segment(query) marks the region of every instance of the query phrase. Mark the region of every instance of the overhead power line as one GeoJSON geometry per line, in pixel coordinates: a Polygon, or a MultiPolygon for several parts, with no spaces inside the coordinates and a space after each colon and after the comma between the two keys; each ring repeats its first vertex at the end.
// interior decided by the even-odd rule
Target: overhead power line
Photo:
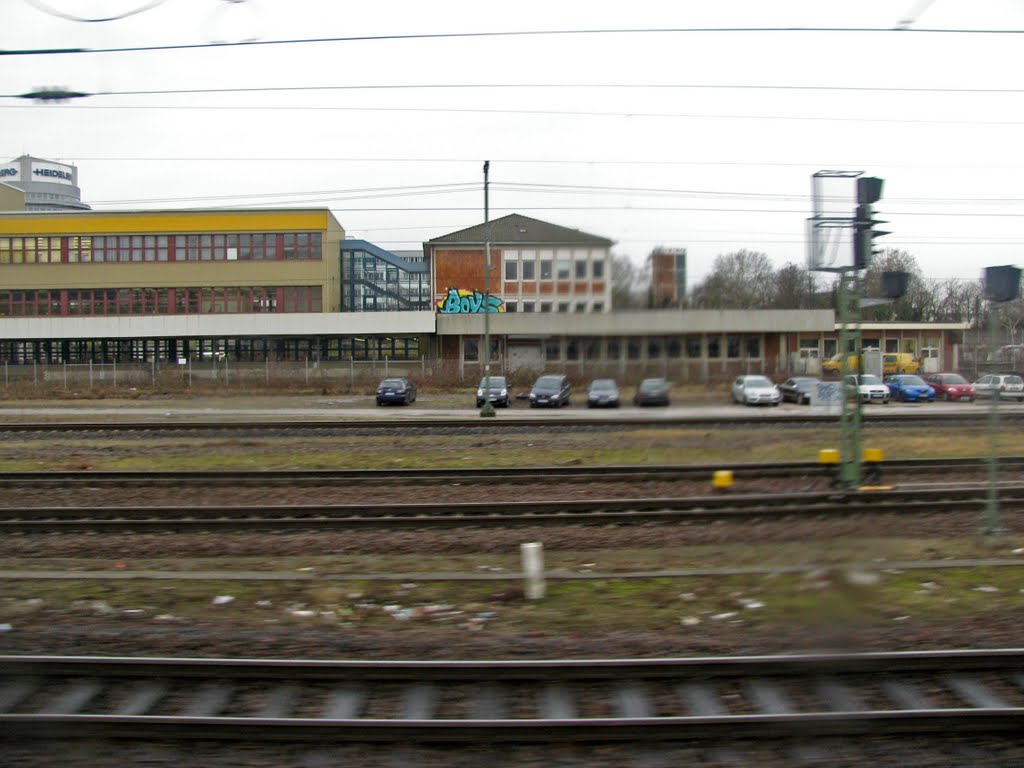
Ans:
{"type": "MultiPolygon", "coordinates": [[[[1024,125],[1024,120],[990,121],[979,120],[861,117],[809,115],[722,114],[641,112],[637,111],[609,112],[602,111],[483,108],[312,106],[241,106],[219,105],[200,106],[140,105],[122,106],[118,105],[53,107],[56,109],[79,110],[147,110],[151,109],[181,111],[304,111],[346,112],[510,115],[546,117],[572,117],[629,119],[646,118],[656,119],[755,120],[908,124],[1016,126],[1024,125]]],[[[40,100],[61,101],[71,98],[63,91],[40,100]]],[[[35,98],[28,93],[15,98],[35,98]]],[[[15,106],[15,110],[32,108],[15,106]]]]}
{"type": "MultiPolygon", "coordinates": [[[[578,89],[669,90],[738,90],[856,92],[1003,94],[1024,93],[1024,88],[994,88],[890,86],[875,85],[865,86],[788,84],[663,83],[616,83],[612,82],[592,83],[581,82],[577,83],[525,82],[521,83],[433,83],[267,86],[106,91],[93,93],[75,93],[76,96],[180,95],[244,93],[355,91],[438,90],[578,89]]],[[[37,98],[35,92],[24,94],[9,94],[4,97],[37,98]]]]}
{"type": "Polygon", "coordinates": [[[347,36],[203,43],[92,48],[0,49],[0,55],[12,56],[78,54],[100,54],[261,46],[420,40],[446,40],[461,39],[646,34],[798,33],[835,33],[852,34],[897,33],[901,35],[918,34],[940,34],[1015,35],[1024,34],[1024,29],[947,28],[819,27],[691,27],[533,30],[392,35],[347,36]]]}

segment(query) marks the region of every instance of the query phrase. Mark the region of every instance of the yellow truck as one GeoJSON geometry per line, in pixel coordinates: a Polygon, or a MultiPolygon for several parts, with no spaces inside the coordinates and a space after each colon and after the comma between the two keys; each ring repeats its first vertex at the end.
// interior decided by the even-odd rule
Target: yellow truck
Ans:
{"type": "MultiPolygon", "coordinates": [[[[882,375],[902,373],[915,374],[919,371],[919,363],[911,353],[882,353],[882,375]]],[[[822,371],[826,374],[839,375],[843,373],[853,373],[858,371],[859,363],[859,356],[855,354],[846,355],[845,371],[842,355],[837,354],[822,363],[822,371]]]]}

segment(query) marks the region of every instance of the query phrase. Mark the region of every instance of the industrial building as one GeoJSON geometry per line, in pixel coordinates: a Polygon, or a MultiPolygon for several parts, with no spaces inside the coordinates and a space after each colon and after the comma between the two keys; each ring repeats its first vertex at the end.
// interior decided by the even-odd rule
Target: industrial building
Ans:
{"type": "MultiPolygon", "coordinates": [[[[611,305],[611,240],[516,214],[428,240],[421,253],[394,253],[362,240],[347,240],[342,226],[327,209],[185,210],[100,212],[82,209],[28,210],[26,190],[0,185],[0,364],[128,364],[162,365],[221,358],[239,365],[276,361],[327,364],[384,361],[471,381],[482,371],[485,312],[490,332],[492,371],[525,376],[553,368],[581,378],[607,374],[627,381],[660,374],[679,381],[713,382],[751,371],[778,376],[820,370],[820,361],[836,351],[836,321],[832,310],[706,311],[671,308],[642,311],[614,311],[611,305]]],[[[864,325],[864,345],[919,355],[925,371],[955,368],[963,324],[864,325]]],[[[678,286],[679,260],[671,265],[678,286]]]]}

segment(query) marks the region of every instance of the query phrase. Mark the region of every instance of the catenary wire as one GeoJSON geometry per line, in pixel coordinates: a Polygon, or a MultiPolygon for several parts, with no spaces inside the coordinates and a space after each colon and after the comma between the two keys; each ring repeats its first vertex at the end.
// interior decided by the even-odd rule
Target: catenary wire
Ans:
{"type": "Polygon", "coordinates": [[[815,27],[807,26],[765,27],[702,27],[517,30],[474,32],[419,33],[415,34],[318,37],[270,40],[254,40],[97,48],[0,49],[0,55],[18,56],[31,55],[102,54],[239,47],[421,40],[439,40],[608,35],[655,34],[717,34],[824,33],[858,34],[897,33],[901,35],[947,35],[958,34],[991,36],[1024,34],[1024,29],[966,28],[840,27],[815,27]]]}

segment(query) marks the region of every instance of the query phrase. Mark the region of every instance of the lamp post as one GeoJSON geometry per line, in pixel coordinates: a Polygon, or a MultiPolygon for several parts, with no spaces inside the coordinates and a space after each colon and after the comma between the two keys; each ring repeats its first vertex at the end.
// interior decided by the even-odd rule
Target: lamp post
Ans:
{"type": "Polygon", "coordinates": [[[484,340],[483,344],[484,374],[483,380],[484,402],[480,412],[480,417],[493,417],[497,414],[490,400],[490,375],[491,359],[489,317],[491,309],[489,291],[491,264],[491,233],[489,219],[489,201],[488,197],[489,189],[489,161],[485,161],[483,168],[484,178],[484,209],[485,239],[484,298],[483,306],[484,314],[484,340]]]}

